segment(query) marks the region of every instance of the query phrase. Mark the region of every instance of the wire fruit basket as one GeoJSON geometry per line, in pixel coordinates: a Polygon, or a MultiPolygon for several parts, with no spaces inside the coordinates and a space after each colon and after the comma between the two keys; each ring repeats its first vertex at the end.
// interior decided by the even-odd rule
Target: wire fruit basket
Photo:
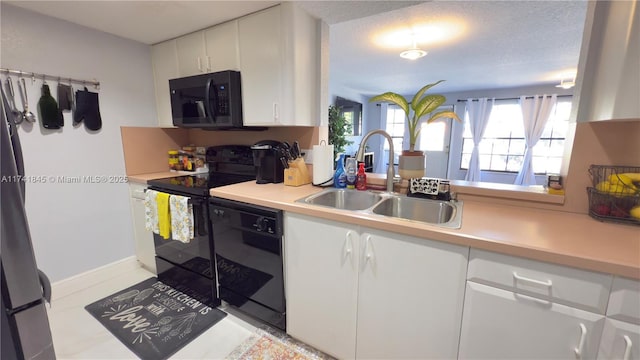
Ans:
{"type": "Polygon", "coordinates": [[[622,223],[640,225],[640,167],[631,166],[590,165],[589,172],[592,182],[592,187],[587,188],[589,199],[589,215],[594,218],[601,221],[622,223]]]}

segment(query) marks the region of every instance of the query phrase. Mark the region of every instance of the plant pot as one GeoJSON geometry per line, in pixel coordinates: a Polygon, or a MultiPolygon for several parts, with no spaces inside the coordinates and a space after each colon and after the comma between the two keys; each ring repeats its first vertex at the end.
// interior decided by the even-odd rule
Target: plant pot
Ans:
{"type": "Polygon", "coordinates": [[[409,151],[405,150],[399,157],[399,167],[398,165],[399,174],[402,179],[421,178],[425,176],[425,172],[426,164],[425,166],[426,157],[422,151],[409,151]]]}

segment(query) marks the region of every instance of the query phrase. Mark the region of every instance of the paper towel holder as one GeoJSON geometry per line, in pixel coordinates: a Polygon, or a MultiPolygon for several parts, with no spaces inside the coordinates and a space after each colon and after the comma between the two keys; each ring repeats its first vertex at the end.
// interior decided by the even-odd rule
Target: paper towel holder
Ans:
{"type": "Polygon", "coordinates": [[[324,187],[333,186],[333,171],[334,161],[333,157],[334,145],[327,145],[326,140],[321,140],[319,145],[314,145],[313,148],[314,155],[313,168],[313,178],[312,185],[317,186],[324,187]],[[323,178],[317,178],[323,174],[323,178]],[[323,179],[328,178],[327,181],[323,179]]]}

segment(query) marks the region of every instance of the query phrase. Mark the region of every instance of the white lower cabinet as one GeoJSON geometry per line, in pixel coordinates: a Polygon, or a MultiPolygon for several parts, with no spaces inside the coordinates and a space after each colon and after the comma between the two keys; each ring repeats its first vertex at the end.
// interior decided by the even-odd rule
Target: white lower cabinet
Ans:
{"type": "Polygon", "coordinates": [[[613,283],[606,313],[607,317],[598,354],[598,359],[619,359],[630,360],[628,359],[640,360],[640,281],[630,279],[626,278],[616,277],[613,283]]]}
{"type": "Polygon", "coordinates": [[[135,244],[135,250],[137,261],[144,267],[156,274],[155,251],[153,234],[145,229],[145,209],[144,202],[146,185],[142,184],[131,183],[129,184],[131,199],[130,197],[133,219],[134,238],[135,244]]]}
{"type": "Polygon", "coordinates": [[[467,262],[468,248],[319,219],[287,213],[285,217],[285,243],[287,314],[287,332],[292,336],[341,359],[392,359],[455,358],[457,354],[467,262]]]}
{"type": "Polygon", "coordinates": [[[466,289],[459,354],[459,359],[593,359],[596,355],[604,323],[604,316],[513,292],[500,289],[468,281],[466,289]]]}
{"type": "Polygon", "coordinates": [[[629,323],[607,318],[606,320],[598,353],[598,359],[605,360],[613,359],[634,360],[640,360],[640,325],[629,323]]]}
{"type": "Polygon", "coordinates": [[[357,271],[358,237],[357,231],[334,222],[285,213],[285,283],[287,307],[287,332],[294,337],[317,348],[341,359],[353,359],[355,355],[356,333],[356,315],[358,283],[357,271]]]}

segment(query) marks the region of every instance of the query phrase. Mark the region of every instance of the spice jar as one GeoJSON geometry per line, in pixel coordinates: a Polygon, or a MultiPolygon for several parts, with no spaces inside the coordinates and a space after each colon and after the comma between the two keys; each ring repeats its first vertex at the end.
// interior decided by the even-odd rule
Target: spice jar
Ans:
{"type": "Polygon", "coordinates": [[[169,150],[168,153],[168,159],[169,167],[170,171],[175,171],[179,170],[178,168],[179,160],[178,151],[176,150],[169,150]]]}

